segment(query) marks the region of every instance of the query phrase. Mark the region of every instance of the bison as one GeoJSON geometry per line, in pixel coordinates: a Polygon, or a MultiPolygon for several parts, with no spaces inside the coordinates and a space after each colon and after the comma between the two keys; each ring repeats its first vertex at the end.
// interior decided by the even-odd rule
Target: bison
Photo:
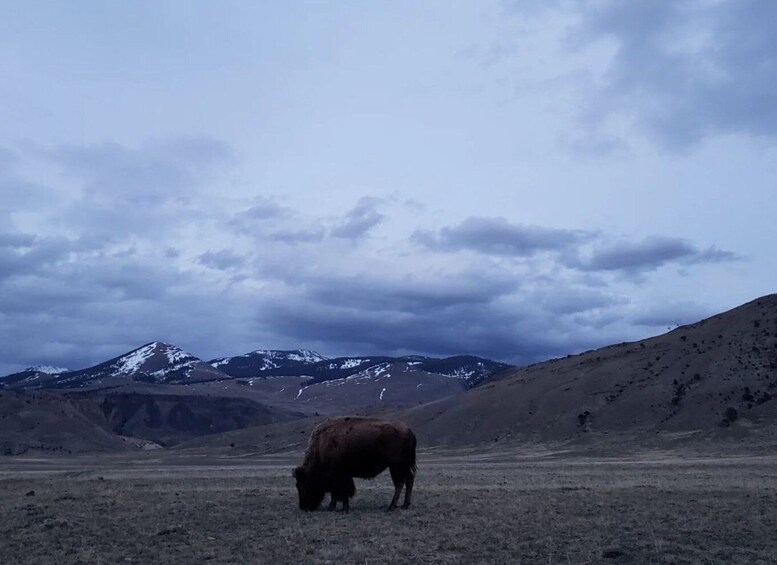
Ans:
{"type": "Polygon", "coordinates": [[[368,418],[346,417],[326,421],[316,426],[311,435],[302,465],[296,468],[293,473],[298,491],[300,509],[307,511],[317,510],[327,492],[331,493],[330,511],[335,510],[338,502],[342,500],[344,512],[349,512],[349,500],[355,493],[353,478],[374,478],[388,467],[395,489],[394,496],[387,510],[395,510],[403,486],[406,487],[403,508],[409,508],[416,470],[416,437],[408,427],[400,422],[368,418]]]}

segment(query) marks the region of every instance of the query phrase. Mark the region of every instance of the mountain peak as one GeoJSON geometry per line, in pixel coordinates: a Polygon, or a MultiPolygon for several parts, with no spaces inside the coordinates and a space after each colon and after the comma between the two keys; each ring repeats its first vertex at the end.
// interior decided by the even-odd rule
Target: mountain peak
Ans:
{"type": "Polygon", "coordinates": [[[161,376],[165,374],[199,362],[199,359],[177,347],[165,342],[155,341],[140,347],[116,359],[112,365],[116,373],[127,374],[143,373],[161,376]]]}

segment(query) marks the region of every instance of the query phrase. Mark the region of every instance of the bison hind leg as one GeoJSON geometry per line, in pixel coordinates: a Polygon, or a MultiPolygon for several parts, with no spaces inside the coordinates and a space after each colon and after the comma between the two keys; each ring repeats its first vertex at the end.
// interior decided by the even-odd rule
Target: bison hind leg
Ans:
{"type": "MultiPolygon", "coordinates": [[[[388,509],[390,511],[396,508],[402,489],[408,478],[408,474],[401,468],[393,466],[389,468],[392,481],[394,485],[395,489],[394,495],[388,509]]],[[[407,496],[406,501],[407,503],[407,496]]]]}
{"type": "Polygon", "coordinates": [[[405,484],[405,498],[402,507],[404,509],[408,509],[411,503],[411,499],[414,482],[414,475],[410,474],[407,478],[405,484]]]}

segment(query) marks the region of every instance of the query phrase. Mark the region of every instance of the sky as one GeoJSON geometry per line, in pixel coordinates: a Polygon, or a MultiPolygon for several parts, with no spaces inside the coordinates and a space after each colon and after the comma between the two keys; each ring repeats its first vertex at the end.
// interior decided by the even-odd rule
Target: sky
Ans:
{"type": "Polygon", "coordinates": [[[364,354],[474,354],[520,365],[657,334],[775,292],[777,221],[777,3],[751,0],[649,1],[509,1],[241,2],[223,1],[51,2],[0,2],[0,375],[39,363],[81,369],[159,339],[206,359],[262,349],[310,348],[328,356],[364,354]]]}

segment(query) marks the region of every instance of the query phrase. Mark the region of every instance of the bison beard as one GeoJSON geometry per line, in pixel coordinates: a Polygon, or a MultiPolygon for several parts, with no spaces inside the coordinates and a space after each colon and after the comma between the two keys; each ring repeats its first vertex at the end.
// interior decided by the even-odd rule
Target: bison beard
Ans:
{"type": "Polygon", "coordinates": [[[410,506],[416,467],[416,438],[412,431],[400,422],[363,418],[347,417],[329,420],[318,425],[312,432],[303,464],[294,470],[300,509],[308,511],[316,510],[322,502],[327,492],[332,494],[328,510],[335,510],[338,502],[342,502],[344,511],[349,512],[349,499],[356,493],[353,478],[373,478],[389,467],[395,490],[389,510],[396,508],[401,491],[405,487],[404,509],[410,506]]]}

